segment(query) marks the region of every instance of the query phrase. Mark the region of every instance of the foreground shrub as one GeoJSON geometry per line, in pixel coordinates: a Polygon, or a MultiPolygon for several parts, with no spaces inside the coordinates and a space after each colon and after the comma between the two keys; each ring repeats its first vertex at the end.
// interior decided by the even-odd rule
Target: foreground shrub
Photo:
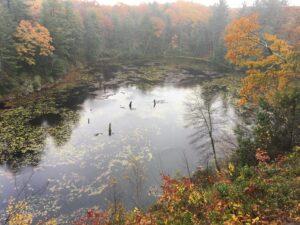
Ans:
{"type": "Polygon", "coordinates": [[[93,224],[98,225],[122,224],[129,225],[179,225],[212,224],[284,224],[288,222],[300,222],[299,213],[299,179],[300,151],[299,149],[288,155],[279,157],[274,161],[269,163],[269,157],[266,152],[257,152],[258,165],[253,167],[247,166],[236,168],[231,163],[228,169],[213,176],[205,171],[199,171],[192,180],[187,178],[175,179],[167,176],[163,176],[162,193],[156,204],[145,213],[137,209],[127,213],[121,210],[121,214],[109,210],[104,213],[97,214],[106,216],[94,219],[91,223],[81,222],[75,224],[77,225],[93,224]],[[116,222],[116,214],[118,218],[125,218],[116,222]],[[201,185],[201,180],[206,182],[204,186],[201,185]]]}

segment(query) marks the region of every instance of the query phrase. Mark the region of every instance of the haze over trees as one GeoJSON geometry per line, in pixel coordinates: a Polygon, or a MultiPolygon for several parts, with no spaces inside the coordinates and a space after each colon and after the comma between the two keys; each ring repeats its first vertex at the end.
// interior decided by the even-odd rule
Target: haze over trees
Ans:
{"type": "Polygon", "coordinates": [[[232,19],[255,12],[259,14],[259,22],[264,29],[280,36],[288,38],[294,44],[299,44],[299,28],[293,29],[297,21],[297,8],[291,8],[287,6],[285,1],[274,0],[270,1],[257,1],[254,6],[241,9],[240,11],[229,9],[225,1],[221,0],[216,5],[209,7],[194,3],[181,1],[175,3],[161,4],[156,3],[131,6],[121,4],[113,6],[104,6],[94,1],[66,0],[1,0],[0,5],[0,52],[1,88],[4,93],[25,83],[38,89],[44,83],[63,76],[73,67],[77,67],[81,64],[94,64],[102,58],[127,58],[169,56],[185,56],[205,58],[209,59],[216,63],[222,64],[226,63],[224,58],[226,51],[224,43],[224,34],[226,26],[232,19]]]}
{"type": "MultiPolygon", "coordinates": [[[[191,175],[187,158],[185,157],[189,178],[172,178],[163,174],[162,190],[154,206],[147,210],[143,210],[142,203],[144,188],[146,160],[136,152],[129,156],[128,162],[114,160],[126,173],[134,194],[135,209],[127,212],[125,206],[117,200],[117,191],[113,189],[113,206],[101,211],[91,209],[74,223],[78,225],[94,224],[98,225],[159,224],[181,225],[208,224],[281,224],[299,222],[299,130],[300,18],[300,7],[290,7],[285,0],[258,0],[251,6],[245,6],[240,9],[231,9],[224,0],[210,7],[195,3],[182,1],[164,4],[155,3],[132,6],[121,4],[110,6],[101,5],[95,1],[74,0],[0,0],[0,97],[16,92],[20,95],[38,90],[52,83],[58,83],[66,78],[66,84],[77,75],[74,71],[92,73],[85,77],[90,88],[99,90],[96,72],[90,72],[116,60],[122,60],[127,67],[122,71],[110,75],[122,84],[156,85],[166,77],[176,79],[177,75],[200,86],[199,92],[188,99],[187,121],[194,129],[191,142],[196,143],[205,153],[213,159],[206,169],[199,168],[191,175]],[[221,98],[221,93],[230,96],[224,104],[229,104],[241,121],[235,129],[234,148],[224,161],[217,152],[225,152],[224,140],[226,110],[218,112],[215,100],[221,98]],[[191,60],[202,65],[195,75],[193,66],[173,64],[167,68],[159,64],[162,59],[191,60]],[[144,60],[148,63],[141,69],[136,65],[127,66],[127,61],[144,60]],[[208,80],[206,86],[198,81],[208,80]],[[124,170],[126,164],[130,166],[130,171],[124,170]],[[134,179],[128,178],[133,173],[134,179]]],[[[98,114],[93,115],[92,103],[87,104],[84,112],[76,110],[69,105],[75,98],[59,98],[70,90],[61,91],[59,86],[49,96],[41,94],[37,99],[20,102],[9,99],[2,109],[0,104],[0,129],[5,135],[0,136],[0,159],[4,162],[13,161],[26,153],[38,153],[36,161],[40,163],[47,134],[51,136],[58,147],[71,137],[74,124],[80,120],[80,126],[89,126],[76,138],[93,138],[96,143],[103,136],[98,125],[94,127],[98,131],[91,130],[90,118],[96,121],[98,114]],[[32,122],[44,122],[43,116],[60,117],[55,130],[50,126],[41,126],[32,122]]],[[[118,129],[122,129],[110,121],[105,121],[107,114],[129,112],[131,116],[156,112],[167,101],[142,97],[148,104],[148,111],[134,110],[137,103],[120,91],[123,101],[118,102],[116,96],[113,111],[100,115],[108,129],[108,151],[113,155],[119,151],[111,147],[117,143],[116,148],[122,148],[134,128],[125,126],[126,135],[118,140],[118,129]],[[129,102],[129,108],[123,106],[129,102]]],[[[6,222],[10,224],[32,224],[34,213],[29,213],[26,200],[8,203],[6,222]]],[[[82,100],[77,105],[84,105],[85,97],[75,83],[70,94],[82,100]]],[[[155,135],[160,136],[158,143],[173,136],[167,124],[168,135],[164,136],[158,131],[155,135]]],[[[57,224],[56,218],[41,218],[49,224],[57,224]]],[[[72,168],[83,169],[88,165],[75,162],[72,168]]],[[[87,151],[97,166],[103,157],[95,157],[87,151]]],[[[146,147],[147,159],[152,157],[150,144],[146,147]]],[[[137,136],[143,140],[146,131],[139,131],[137,136]]],[[[177,106],[177,96],[173,93],[169,97],[175,99],[173,107],[177,106]]],[[[77,141],[69,155],[75,156],[77,141]]],[[[140,117],[141,126],[146,126],[145,117],[140,117]]],[[[97,191],[88,196],[94,199],[101,191],[97,191]]],[[[110,187],[116,188],[116,181],[112,178],[110,187]]],[[[138,142],[135,146],[140,153],[142,144],[138,142]]],[[[78,193],[84,192],[85,188],[77,188],[78,193]]],[[[148,123],[154,123],[160,118],[156,117],[148,123]]],[[[85,149],[79,149],[84,157],[85,149]]],[[[167,154],[173,154],[168,147],[167,154]]],[[[79,197],[71,199],[80,202],[79,197]]],[[[97,154],[100,147],[96,145],[97,154]]]]}

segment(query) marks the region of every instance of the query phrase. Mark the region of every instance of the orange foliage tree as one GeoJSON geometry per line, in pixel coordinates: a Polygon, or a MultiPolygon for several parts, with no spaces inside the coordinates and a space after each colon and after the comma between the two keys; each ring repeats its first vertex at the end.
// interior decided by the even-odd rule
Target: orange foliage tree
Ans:
{"type": "Polygon", "coordinates": [[[211,13],[209,8],[204,6],[203,5],[190,2],[179,1],[170,5],[170,7],[166,9],[165,13],[169,16],[170,16],[172,24],[175,25],[181,24],[187,22],[195,23],[202,22],[207,22],[211,13]]]}
{"type": "Polygon", "coordinates": [[[152,16],[151,21],[154,27],[155,32],[154,33],[156,37],[160,37],[162,34],[164,30],[166,25],[165,24],[165,23],[161,18],[157,17],[153,17],[152,16]]]}
{"type": "Polygon", "coordinates": [[[240,67],[247,68],[247,76],[243,81],[243,86],[240,92],[241,98],[240,103],[244,104],[247,102],[258,103],[260,98],[264,98],[271,103],[274,96],[278,91],[284,91],[288,86],[289,82],[296,74],[298,64],[292,47],[285,41],[280,39],[276,36],[268,33],[262,33],[260,24],[258,22],[258,14],[253,14],[249,16],[234,20],[227,28],[225,39],[227,49],[227,53],[226,57],[234,64],[240,67]]]}
{"type": "Polygon", "coordinates": [[[51,45],[52,39],[49,32],[47,28],[36,22],[26,21],[28,20],[21,20],[16,30],[15,35],[16,43],[15,48],[18,55],[21,61],[23,61],[29,65],[35,65],[36,63],[35,57],[39,55],[40,56],[48,56],[52,54],[55,48],[51,45]]]}

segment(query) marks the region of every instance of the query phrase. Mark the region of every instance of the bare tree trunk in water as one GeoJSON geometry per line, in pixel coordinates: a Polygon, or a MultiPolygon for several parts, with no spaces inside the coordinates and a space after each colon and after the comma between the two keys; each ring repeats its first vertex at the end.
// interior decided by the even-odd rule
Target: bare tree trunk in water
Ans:
{"type": "Polygon", "coordinates": [[[208,104],[207,107],[207,108],[209,123],[209,135],[211,142],[211,144],[213,152],[215,164],[217,171],[220,172],[220,169],[217,159],[215,144],[215,142],[213,136],[213,127],[211,113],[211,108],[208,104]]]}
{"type": "Polygon", "coordinates": [[[210,138],[210,143],[212,150],[214,161],[217,171],[219,172],[221,171],[220,167],[218,163],[216,150],[214,137],[213,132],[214,129],[212,128],[214,127],[213,122],[211,104],[212,103],[208,102],[201,103],[201,100],[197,97],[195,104],[194,102],[194,107],[193,111],[197,111],[195,112],[199,114],[198,120],[199,119],[202,121],[199,123],[203,123],[204,127],[206,130],[208,134],[209,140],[210,138]]]}
{"type": "Polygon", "coordinates": [[[215,165],[218,172],[220,172],[220,168],[218,163],[216,154],[215,141],[213,135],[213,126],[211,114],[211,107],[209,103],[205,103],[205,109],[202,109],[204,108],[200,106],[199,109],[200,112],[206,128],[208,132],[210,140],[213,153],[215,165]],[[204,112],[203,111],[203,110],[207,110],[206,111],[208,117],[206,117],[204,112]]]}
{"type": "Polygon", "coordinates": [[[188,175],[191,180],[191,175],[190,168],[189,164],[188,159],[184,151],[183,150],[183,155],[185,164],[188,174],[188,175]]]}
{"type": "Polygon", "coordinates": [[[210,140],[211,140],[211,144],[213,152],[215,164],[217,171],[220,172],[220,168],[217,160],[216,151],[214,141],[214,139],[211,132],[209,132],[210,140]]]}

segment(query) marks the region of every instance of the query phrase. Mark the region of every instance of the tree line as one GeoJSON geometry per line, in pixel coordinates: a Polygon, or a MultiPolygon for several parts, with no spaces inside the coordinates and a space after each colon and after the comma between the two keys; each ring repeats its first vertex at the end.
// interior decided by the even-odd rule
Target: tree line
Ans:
{"type": "Polygon", "coordinates": [[[52,82],[67,73],[72,66],[93,65],[101,58],[108,58],[112,57],[129,58],[167,56],[188,56],[209,58],[214,62],[221,63],[225,62],[226,49],[223,38],[226,27],[232,19],[247,15],[256,12],[260,14],[260,19],[263,27],[272,33],[288,37],[291,42],[299,42],[297,32],[293,29],[297,23],[297,8],[289,8],[285,0],[279,0],[257,1],[252,7],[245,6],[240,9],[230,9],[225,0],[221,0],[211,8],[195,3],[180,1],[174,3],[162,4],[155,3],[130,6],[123,4],[112,6],[101,5],[96,1],[70,0],[0,0],[0,89],[5,92],[10,90],[16,86],[26,86],[30,89],[39,88],[43,82],[52,82]]]}

